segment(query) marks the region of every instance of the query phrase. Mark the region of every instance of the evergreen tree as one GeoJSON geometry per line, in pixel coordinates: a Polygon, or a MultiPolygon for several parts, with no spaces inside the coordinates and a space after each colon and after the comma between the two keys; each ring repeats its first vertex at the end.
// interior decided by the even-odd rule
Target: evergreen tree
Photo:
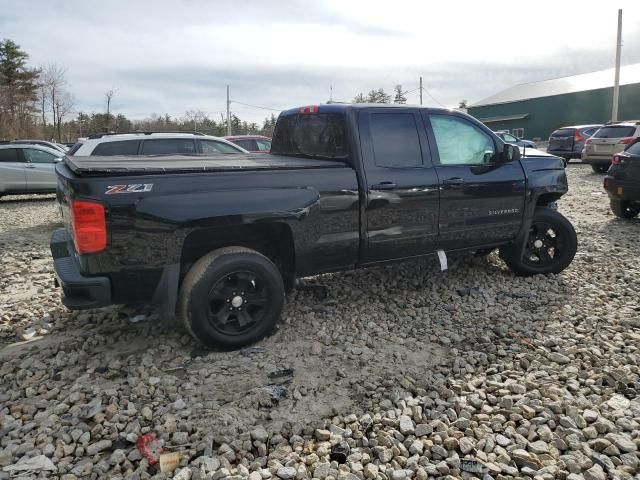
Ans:
{"type": "Polygon", "coordinates": [[[0,42],[0,137],[14,137],[27,135],[34,125],[36,109],[39,70],[31,69],[26,66],[28,55],[12,40],[6,39],[0,42]]]}
{"type": "Polygon", "coordinates": [[[393,103],[400,104],[406,104],[407,100],[407,97],[405,96],[405,92],[403,92],[402,85],[398,84],[394,88],[395,95],[394,96],[393,103]]]}
{"type": "Polygon", "coordinates": [[[366,103],[390,103],[391,99],[390,95],[386,94],[383,88],[379,88],[378,90],[371,90],[367,96],[366,103]]]}
{"type": "Polygon", "coordinates": [[[352,103],[357,103],[355,104],[362,103],[367,103],[367,99],[364,95],[363,93],[359,93],[353,98],[352,103]]]}

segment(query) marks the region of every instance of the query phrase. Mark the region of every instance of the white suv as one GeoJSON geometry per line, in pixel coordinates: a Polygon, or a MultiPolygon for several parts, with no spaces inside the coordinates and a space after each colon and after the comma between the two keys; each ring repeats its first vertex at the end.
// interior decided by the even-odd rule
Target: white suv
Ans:
{"type": "Polygon", "coordinates": [[[214,153],[219,154],[248,153],[246,150],[224,139],[195,132],[134,132],[132,133],[116,133],[96,134],[80,140],[68,151],[66,155],[83,156],[146,155],[161,155],[174,154],[181,155],[214,153]]]}

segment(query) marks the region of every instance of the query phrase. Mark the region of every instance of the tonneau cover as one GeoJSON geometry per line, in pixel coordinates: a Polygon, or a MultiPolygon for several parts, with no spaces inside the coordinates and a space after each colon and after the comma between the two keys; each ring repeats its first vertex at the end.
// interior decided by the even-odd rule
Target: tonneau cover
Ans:
{"type": "Polygon", "coordinates": [[[76,174],[80,176],[103,176],[141,174],[150,174],[210,171],[265,170],[293,169],[334,168],[344,168],[346,164],[338,161],[334,161],[263,154],[204,154],[200,155],[163,155],[141,156],[65,156],[64,160],[67,166],[76,174]]]}

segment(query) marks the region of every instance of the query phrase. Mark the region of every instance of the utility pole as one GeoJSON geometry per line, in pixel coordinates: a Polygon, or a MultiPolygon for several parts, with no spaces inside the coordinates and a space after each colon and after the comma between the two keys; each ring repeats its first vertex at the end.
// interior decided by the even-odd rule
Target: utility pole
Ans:
{"type": "Polygon", "coordinates": [[[420,77],[419,87],[420,99],[420,105],[424,104],[423,103],[423,80],[421,75],[420,77]]]}
{"type": "Polygon", "coordinates": [[[619,92],[620,70],[621,55],[622,37],[622,9],[618,9],[618,14],[617,39],[616,49],[615,70],[615,76],[613,94],[612,117],[611,121],[617,121],[618,117],[619,92]]]}
{"type": "Polygon", "coordinates": [[[229,85],[227,85],[227,111],[226,109],[227,117],[227,136],[231,136],[232,135],[231,128],[230,107],[230,102],[229,85]]]}

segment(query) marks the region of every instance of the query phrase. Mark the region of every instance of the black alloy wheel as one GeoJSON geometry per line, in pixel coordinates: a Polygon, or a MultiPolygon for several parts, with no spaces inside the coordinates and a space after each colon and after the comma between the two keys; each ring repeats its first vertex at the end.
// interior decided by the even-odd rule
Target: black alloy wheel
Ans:
{"type": "Polygon", "coordinates": [[[180,293],[179,310],[185,326],[193,337],[206,346],[227,349],[239,348],[255,342],[273,331],[280,317],[284,303],[284,283],[279,269],[270,259],[256,251],[244,247],[232,246],[215,250],[199,259],[191,268],[183,280],[180,293]]]}
{"type": "Polygon", "coordinates": [[[500,248],[500,256],[517,275],[526,276],[536,274],[559,273],[569,266],[573,259],[577,250],[577,235],[571,223],[559,212],[550,208],[538,207],[535,211],[524,246],[519,251],[514,244],[500,248]]]}
{"type": "Polygon", "coordinates": [[[539,221],[532,224],[530,228],[529,234],[523,255],[523,262],[533,267],[539,267],[553,264],[555,258],[565,247],[564,240],[555,230],[553,225],[543,221],[539,221]]]}
{"type": "Polygon", "coordinates": [[[225,335],[239,335],[247,332],[263,319],[266,314],[269,300],[266,285],[266,280],[256,273],[247,271],[236,271],[228,274],[214,285],[208,294],[209,314],[209,321],[214,328],[225,335]]]}

